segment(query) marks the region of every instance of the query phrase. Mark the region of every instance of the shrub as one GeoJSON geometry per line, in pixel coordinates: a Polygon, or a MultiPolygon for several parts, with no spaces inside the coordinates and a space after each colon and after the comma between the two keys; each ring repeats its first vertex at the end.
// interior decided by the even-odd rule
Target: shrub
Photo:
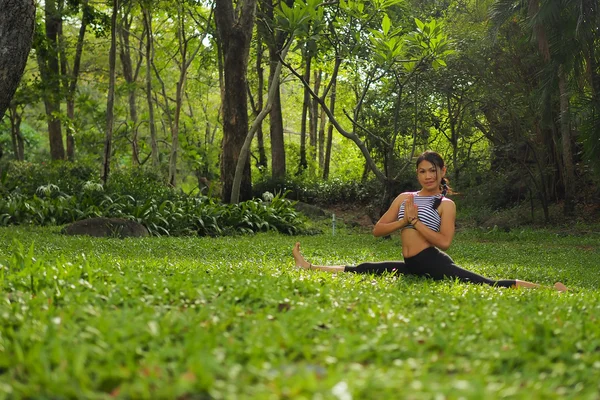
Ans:
{"type": "Polygon", "coordinates": [[[97,188],[91,190],[88,184],[88,190],[76,195],[65,195],[56,185],[47,190],[40,190],[38,195],[29,198],[19,193],[13,193],[0,199],[0,226],[25,224],[42,225],[60,225],[91,217],[114,217],[134,220],[146,226],[152,235],[180,235],[218,236],[231,234],[275,231],[290,234],[298,234],[302,229],[303,223],[294,207],[294,203],[280,196],[275,196],[271,202],[264,202],[260,200],[250,200],[236,205],[222,204],[211,198],[184,196],[175,200],[150,198],[140,201],[129,195],[109,195],[97,188]]]}
{"type": "Polygon", "coordinates": [[[106,189],[107,193],[111,194],[128,195],[140,201],[151,198],[163,200],[169,199],[173,200],[179,198],[179,192],[168,186],[165,182],[163,177],[158,173],[142,167],[128,167],[114,170],[110,176],[106,189]]]}
{"type": "Polygon", "coordinates": [[[253,193],[255,197],[259,197],[265,192],[286,192],[288,198],[313,204],[328,205],[342,203],[358,203],[362,204],[370,202],[371,200],[380,198],[383,191],[383,187],[379,181],[371,180],[365,182],[346,180],[336,178],[325,181],[317,179],[308,179],[300,177],[289,177],[282,180],[277,180],[269,178],[264,178],[254,183],[253,188],[253,193]]]}
{"type": "Polygon", "coordinates": [[[9,161],[2,166],[3,176],[0,182],[3,193],[18,192],[28,197],[33,196],[40,187],[52,184],[57,186],[65,193],[76,193],[80,191],[85,183],[89,181],[98,180],[96,170],[93,166],[82,163],[72,163],[64,161],[54,161],[46,164],[44,163],[40,164],[27,162],[9,161]]]}

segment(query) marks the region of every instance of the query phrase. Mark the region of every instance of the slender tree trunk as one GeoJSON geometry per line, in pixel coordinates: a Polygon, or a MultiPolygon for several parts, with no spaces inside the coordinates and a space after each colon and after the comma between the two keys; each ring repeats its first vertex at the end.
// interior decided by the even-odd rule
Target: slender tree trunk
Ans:
{"type": "MultiPolygon", "coordinates": [[[[275,180],[281,180],[285,178],[286,174],[286,158],[284,142],[284,135],[283,120],[280,89],[279,82],[274,82],[273,79],[279,59],[278,55],[284,44],[287,35],[280,30],[272,30],[270,27],[274,26],[274,9],[280,2],[273,0],[260,0],[259,3],[261,13],[258,20],[265,23],[257,25],[268,47],[269,67],[268,90],[270,91],[271,85],[276,84],[277,90],[273,98],[272,106],[269,117],[269,123],[271,151],[271,166],[272,178],[275,180]]],[[[293,6],[294,0],[282,0],[289,7],[293,6]]]]}
{"type": "MultiPolygon", "coordinates": [[[[179,150],[179,122],[183,100],[183,94],[187,73],[188,60],[187,59],[187,47],[188,43],[185,37],[184,27],[185,19],[183,15],[182,4],[178,2],[178,33],[179,51],[181,58],[178,83],[176,84],[175,111],[171,127],[171,148],[169,160],[169,173],[168,182],[172,187],[176,187],[177,179],[177,162],[179,150]]],[[[163,87],[163,92],[165,95],[165,104],[168,104],[168,99],[163,87]]],[[[169,113],[169,107],[166,107],[166,112],[169,113]]]]}
{"type": "Polygon", "coordinates": [[[68,77],[68,83],[66,100],[67,108],[67,115],[69,122],[70,129],[67,129],[66,133],[67,151],[67,158],[70,162],[75,160],[75,142],[72,129],[75,125],[75,96],[77,89],[78,80],[80,72],[81,60],[83,52],[84,40],[89,18],[88,1],[86,0],[82,3],[82,20],[78,36],[75,55],[71,74],[68,77]]]}
{"type": "MultiPolygon", "coordinates": [[[[169,184],[174,187],[177,185],[177,162],[180,149],[179,139],[180,127],[180,118],[183,105],[187,74],[188,69],[203,44],[199,43],[191,54],[188,54],[190,38],[187,37],[185,31],[186,24],[185,15],[185,5],[182,3],[178,3],[178,35],[179,53],[181,57],[179,61],[179,78],[176,86],[175,109],[171,125],[171,151],[169,161],[169,184]]],[[[165,98],[165,104],[168,104],[168,98],[163,84],[163,94],[165,98]]],[[[167,105],[166,113],[170,115],[170,109],[167,105]]],[[[155,69],[157,76],[159,72],[155,69]]]]}
{"type": "Polygon", "coordinates": [[[18,112],[18,108],[16,104],[12,104],[9,108],[10,113],[11,131],[11,136],[13,147],[13,151],[15,156],[15,160],[20,161],[24,161],[24,139],[21,130],[22,115],[18,112]]]}
{"type": "Polygon", "coordinates": [[[59,116],[60,112],[60,92],[60,76],[58,42],[58,33],[61,25],[62,17],[58,11],[56,1],[54,0],[46,0],[44,5],[45,13],[45,35],[46,43],[41,45],[37,52],[37,57],[40,70],[41,79],[44,87],[43,95],[48,127],[50,154],[52,160],[63,160],[65,157],[65,149],[63,141],[61,123],[59,116]]]}
{"type": "Polygon", "coordinates": [[[269,86],[276,84],[278,88],[274,95],[272,109],[271,107],[269,123],[270,127],[271,156],[272,174],[272,179],[283,179],[286,175],[286,157],[284,143],[283,117],[279,81],[274,81],[274,77],[278,60],[278,50],[276,46],[269,45],[269,52],[270,63],[269,70],[269,86]]]}
{"type": "Polygon", "coordinates": [[[153,44],[152,17],[149,9],[145,8],[143,11],[143,16],[146,33],[146,52],[145,56],[146,60],[146,95],[148,107],[150,135],[152,167],[157,170],[159,166],[159,157],[157,139],[157,134],[154,110],[154,103],[152,95],[153,94],[152,75],[153,55],[154,49],[153,44]]]}
{"type": "MultiPolygon", "coordinates": [[[[332,122],[330,119],[328,126],[327,138],[326,143],[325,154],[323,168],[323,179],[328,181],[330,170],[331,155],[332,147],[332,143],[333,131],[334,127],[332,122]]],[[[335,115],[335,109],[337,90],[337,74],[333,74],[332,79],[331,90],[329,108],[332,114],[335,115]]],[[[337,65],[341,64],[341,58],[336,58],[337,65]]]]}
{"type": "MultiPolygon", "coordinates": [[[[304,99],[302,109],[301,124],[301,128],[300,159],[297,174],[302,174],[306,170],[308,166],[307,159],[306,141],[307,127],[307,117],[308,111],[311,106],[311,97],[308,88],[304,87],[304,99]]],[[[311,72],[311,68],[312,56],[307,52],[305,60],[305,67],[304,80],[310,85],[311,72]]]]}
{"type": "Polygon", "coordinates": [[[32,44],[35,21],[35,5],[33,0],[0,0],[0,36],[0,120],[2,120],[5,112],[9,106],[12,98],[17,88],[24,70],[32,44]]]}
{"type": "MultiPolygon", "coordinates": [[[[317,158],[316,157],[317,139],[317,135],[319,123],[319,105],[317,99],[311,99],[311,104],[309,116],[310,120],[309,133],[310,131],[310,138],[311,154],[313,159],[317,158]]],[[[313,90],[315,94],[319,95],[322,76],[322,70],[319,69],[318,71],[314,71],[314,86],[313,90]]]]}
{"type": "Polygon", "coordinates": [[[110,173],[110,167],[112,147],[112,143],[114,116],[115,83],[116,79],[116,52],[117,18],[119,7],[119,0],[113,0],[112,3],[111,32],[111,43],[109,55],[109,83],[107,103],[107,126],[105,143],[104,148],[104,163],[102,179],[105,185],[108,181],[110,173]]]}
{"type": "MultiPolygon", "coordinates": [[[[239,157],[236,164],[236,169],[232,188],[231,203],[234,204],[239,202],[240,185],[243,173],[244,165],[247,161],[251,143],[254,133],[262,123],[272,105],[272,100],[276,91],[278,90],[278,86],[271,86],[271,87],[268,93],[268,97],[266,107],[258,114],[249,131],[242,146],[239,157]]],[[[279,62],[275,72],[275,82],[279,82],[279,76],[281,72],[282,64],[283,63],[279,62]]],[[[286,47],[282,50],[281,59],[284,60],[292,42],[291,40],[286,47]]]]}
{"type": "MultiPolygon", "coordinates": [[[[246,75],[256,7],[256,0],[239,0],[234,8],[232,0],[221,0],[216,2],[215,11],[215,18],[218,34],[218,38],[222,45],[224,76],[224,86],[222,93],[223,138],[221,160],[222,201],[226,202],[230,201],[237,162],[241,150],[248,132],[247,89],[247,80],[246,75]]],[[[251,183],[249,158],[244,165],[244,172],[240,192],[240,199],[245,200],[251,198],[251,183]]]]}
{"type": "MultiPolygon", "coordinates": [[[[256,70],[258,79],[257,86],[257,103],[255,113],[256,118],[263,108],[264,75],[263,60],[263,47],[262,36],[257,42],[256,70]]],[[[267,161],[264,142],[262,123],[258,126],[257,133],[256,131],[259,156],[258,164],[259,168],[267,168],[267,161]]]]}
{"type": "Polygon", "coordinates": [[[325,146],[325,131],[327,120],[325,111],[321,107],[320,117],[320,121],[318,133],[318,153],[319,167],[322,172],[324,166],[325,146]]]}
{"type": "Polygon", "coordinates": [[[572,149],[572,139],[570,123],[569,99],[569,95],[567,87],[567,80],[563,65],[560,65],[558,72],[560,99],[560,124],[562,147],[562,155],[564,172],[563,173],[563,178],[565,190],[564,207],[563,211],[566,216],[574,215],[575,207],[574,195],[575,185],[575,174],[572,149]]]}
{"type": "MultiPolygon", "coordinates": [[[[123,77],[127,83],[129,114],[129,119],[127,126],[131,133],[131,138],[132,164],[136,166],[140,165],[138,135],[138,117],[136,99],[136,84],[138,72],[143,57],[138,57],[138,62],[134,71],[131,51],[130,34],[133,19],[131,16],[131,6],[130,4],[119,22],[119,37],[120,41],[119,54],[123,71],[123,77]]],[[[140,39],[140,45],[142,45],[143,39],[140,39]]]]}

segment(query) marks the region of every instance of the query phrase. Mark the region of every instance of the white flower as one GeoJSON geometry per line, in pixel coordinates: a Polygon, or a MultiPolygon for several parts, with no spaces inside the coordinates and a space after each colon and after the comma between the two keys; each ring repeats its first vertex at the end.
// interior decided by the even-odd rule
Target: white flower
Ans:
{"type": "Polygon", "coordinates": [[[265,202],[269,202],[273,200],[274,196],[271,192],[267,191],[262,194],[262,197],[265,202]]]}
{"type": "Polygon", "coordinates": [[[340,381],[342,382],[339,382],[333,387],[331,391],[334,396],[339,400],[352,400],[352,396],[349,390],[348,384],[344,381],[340,381]]]}

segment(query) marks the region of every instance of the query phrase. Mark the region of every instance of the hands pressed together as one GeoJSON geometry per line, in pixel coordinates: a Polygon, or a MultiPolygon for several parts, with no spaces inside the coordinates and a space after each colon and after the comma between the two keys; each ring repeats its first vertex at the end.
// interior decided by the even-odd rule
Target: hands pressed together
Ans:
{"type": "Polygon", "coordinates": [[[408,224],[414,225],[418,220],[418,206],[414,202],[414,195],[410,193],[405,202],[404,219],[408,224]]]}

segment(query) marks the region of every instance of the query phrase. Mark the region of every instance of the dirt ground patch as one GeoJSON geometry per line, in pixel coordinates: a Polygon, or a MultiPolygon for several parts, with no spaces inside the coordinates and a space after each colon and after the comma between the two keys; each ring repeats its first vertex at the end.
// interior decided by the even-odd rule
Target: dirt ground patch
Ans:
{"type": "Polygon", "coordinates": [[[377,219],[373,214],[374,214],[366,205],[345,204],[340,205],[334,205],[323,207],[327,212],[335,215],[336,220],[340,221],[352,227],[358,227],[372,229],[377,219]]]}

